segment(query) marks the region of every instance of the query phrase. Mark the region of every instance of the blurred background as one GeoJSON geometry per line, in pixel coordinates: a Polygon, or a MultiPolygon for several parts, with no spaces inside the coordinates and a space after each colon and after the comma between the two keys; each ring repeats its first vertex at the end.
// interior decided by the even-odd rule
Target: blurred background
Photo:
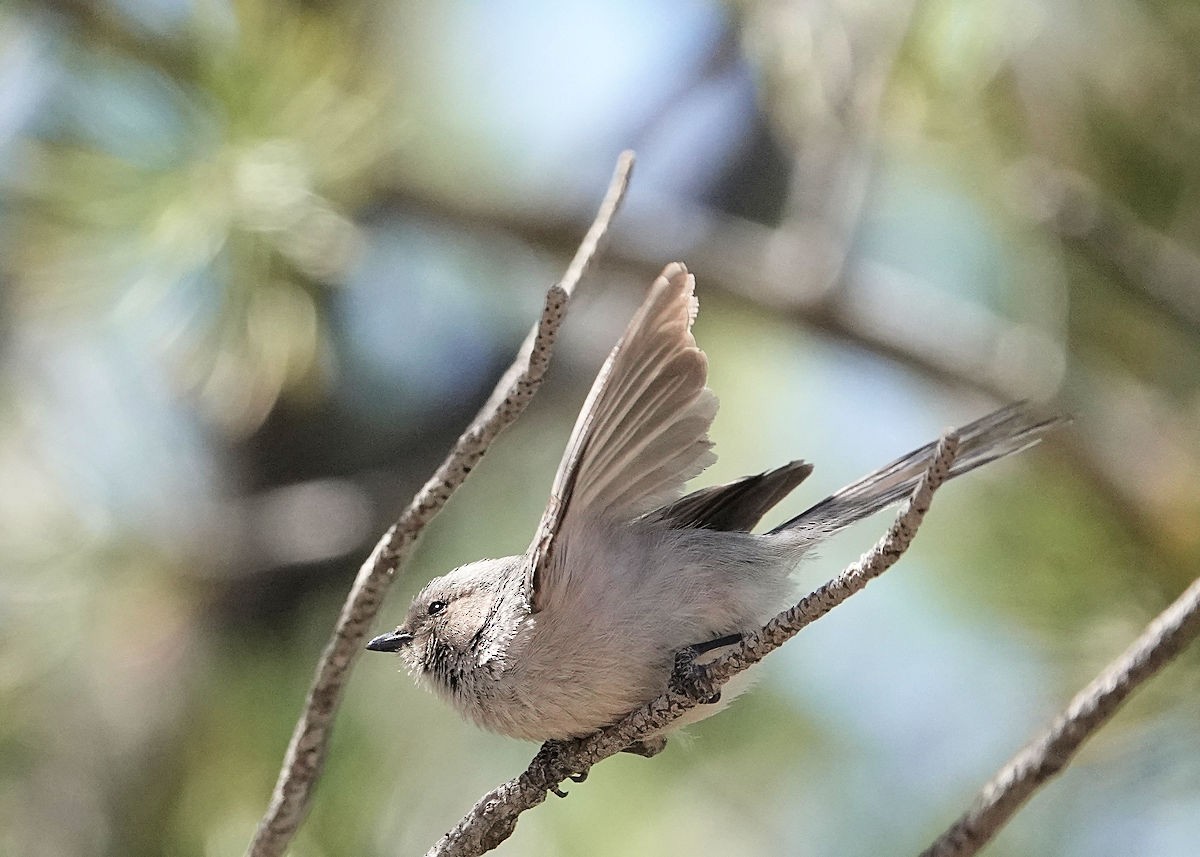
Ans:
{"type": "MultiPolygon", "coordinates": [[[[1037,449],[947,487],[913,550],[896,570],[772,657],[756,690],[654,759],[611,759],[570,796],[528,813],[501,854],[914,854],[963,809],[974,790],[1200,571],[1200,10],[1192,0],[897,0],[432,3],[360,0],[12,0],[0,12],[0,853],[38,857],[241,854],[266,803],[315,661],[360,561],[491,389],[583,233],[623,147],[640,154],[631,194],[602,263],[580,288],[547,388],[430,529],[378,626],[393,626],[422,582],[464,561],[525,548],[585,389],[649,282],[668,261],[684,259],[697,275],[703,310],[696,329],[723,407],[713,432],[721,457],[705,484],[806,457],[818,467],[778,520],[895,456],[1012,398],[1053,401],[1076,421],[1037,449]]],[[[420,854],[483,793],[525,766],[535,747],[480,732],[413,687],[392,658],[359,661],[297,856],[420,854]]],[[[1141,693],[999,837],[989,855],[1195,855],[1200,836],[1200,651],[1191,650],[1141,693]]],[[[878,518],[843,535],[800,573],[815,587],[870,545],[886,523],[878,518]]]]}

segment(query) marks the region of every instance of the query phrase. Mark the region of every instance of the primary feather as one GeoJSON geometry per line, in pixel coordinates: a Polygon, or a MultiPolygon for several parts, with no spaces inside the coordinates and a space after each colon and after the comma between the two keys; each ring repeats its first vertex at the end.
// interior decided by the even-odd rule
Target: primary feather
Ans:
{"type": "Polygon", "coordinates": [[[531,547],[528,575],[531,606],[539,610],[569,584],[572,568],[566,557],[578,535],[597,516],[629,521],[680,497],[685,483],[716,460],[707,433],[717,409],[717,399],[707,387],[707,359],[690,332],[697,312],[693,278],[683,264],[674,262],[659,276],[602,368],[581,411],[552,487],[551,498],[531,547]]]}

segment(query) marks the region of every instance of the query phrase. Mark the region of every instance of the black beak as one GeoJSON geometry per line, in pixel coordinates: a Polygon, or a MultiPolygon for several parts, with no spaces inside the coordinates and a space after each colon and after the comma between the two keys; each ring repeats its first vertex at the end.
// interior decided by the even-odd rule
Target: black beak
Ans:
{"type": "Polygon", "coordinates": [[[366,646],[367,650],[382,652],[395,652],[412,642],[413,635],[404,631],[396,631],[375,637],[366,646]]]}

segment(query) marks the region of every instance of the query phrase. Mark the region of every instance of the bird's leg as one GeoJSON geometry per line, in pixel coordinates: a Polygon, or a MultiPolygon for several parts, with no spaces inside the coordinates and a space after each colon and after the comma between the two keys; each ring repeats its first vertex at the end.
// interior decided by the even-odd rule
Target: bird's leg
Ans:
{"type": "Polygon", "coordinates": [[[670,689],[695,699],[702,704],[714,704],[721,699],[720,689],[713,690],[707,686],[707,671],[705,665],[696,663],[696,659],[703,654],[738,643],[742,638],[740,634],[734,634],[686,647],[675,654],[673,670],[669,685],[670,689]]]}
{"type": "MultiPolygon", "coordinates": [[[[671,691],[684,694],[704,704],[717,703],[721,697],[719,689],[714,690],[709,687],[706,665],[695,662],[699,656],[739,643],[743,637],[739,634],[732,634],[689,646],[676,653],[669,687],[671,691]]],[[[665,748],[667,741],[665,736],[653,735],[633,742],[622,751],[652,758],[665,748]]],[[[538,752],[546,769],[558,772],[563,768],[562,760],[567,742],[546,741],[538,752]]],[[[540,784],[548,791],[559,797],[566,797],[568,793],[562,790],[557,782],[540,784]]],[[[588,770],[569,772],[566,777],[577,783],[584,782],[588,776],[588,770]]]]}
{"type": "Polygon", "coordinates": [[[694,651],[696,656],[739,643],[743,640],[742,634],[738,633],[724,636],[702,643],[693,645],[688,647],[694,651]]]}

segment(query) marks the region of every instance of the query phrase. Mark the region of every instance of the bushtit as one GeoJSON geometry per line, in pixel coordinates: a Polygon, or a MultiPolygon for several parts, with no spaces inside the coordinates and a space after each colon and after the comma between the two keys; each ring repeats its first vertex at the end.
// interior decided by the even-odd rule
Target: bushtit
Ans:
{"type": "MultiPolygon", "coordinates": [[[[706,383],[707,360],[690,333],[697,310],[693,277],[676,262],[658,278],[595,380],[569,441],[536,535],[525,554],[470,563],[430,582],[414,599],[402,626],[369,642],[370,651],[398,652],[415,678],[480,726],[516,738],[540,741],[589,735],[666,690],[677,650],[696,645],[713,657],[740,632],[756,629],[794,599],[790,573],[815,544],[850,524],[909,496],[936,446],[931,443],[866,476],[764,534],[750,533],[762,517],[812,472],[803,460],[681,497],[684,484],[715,461],[707,433],[718,406],[706,383]]],[[[1015,404],[963,427],[953,476],[1033,445],[1056,420],[1038,421],[1022,406],[1015,404]]],[[[708,704],[688,712],[692,721],[712,714],[721,706],[708,704]]],[[[724,703],[740,689],[726,685],[724,703]]]]}

